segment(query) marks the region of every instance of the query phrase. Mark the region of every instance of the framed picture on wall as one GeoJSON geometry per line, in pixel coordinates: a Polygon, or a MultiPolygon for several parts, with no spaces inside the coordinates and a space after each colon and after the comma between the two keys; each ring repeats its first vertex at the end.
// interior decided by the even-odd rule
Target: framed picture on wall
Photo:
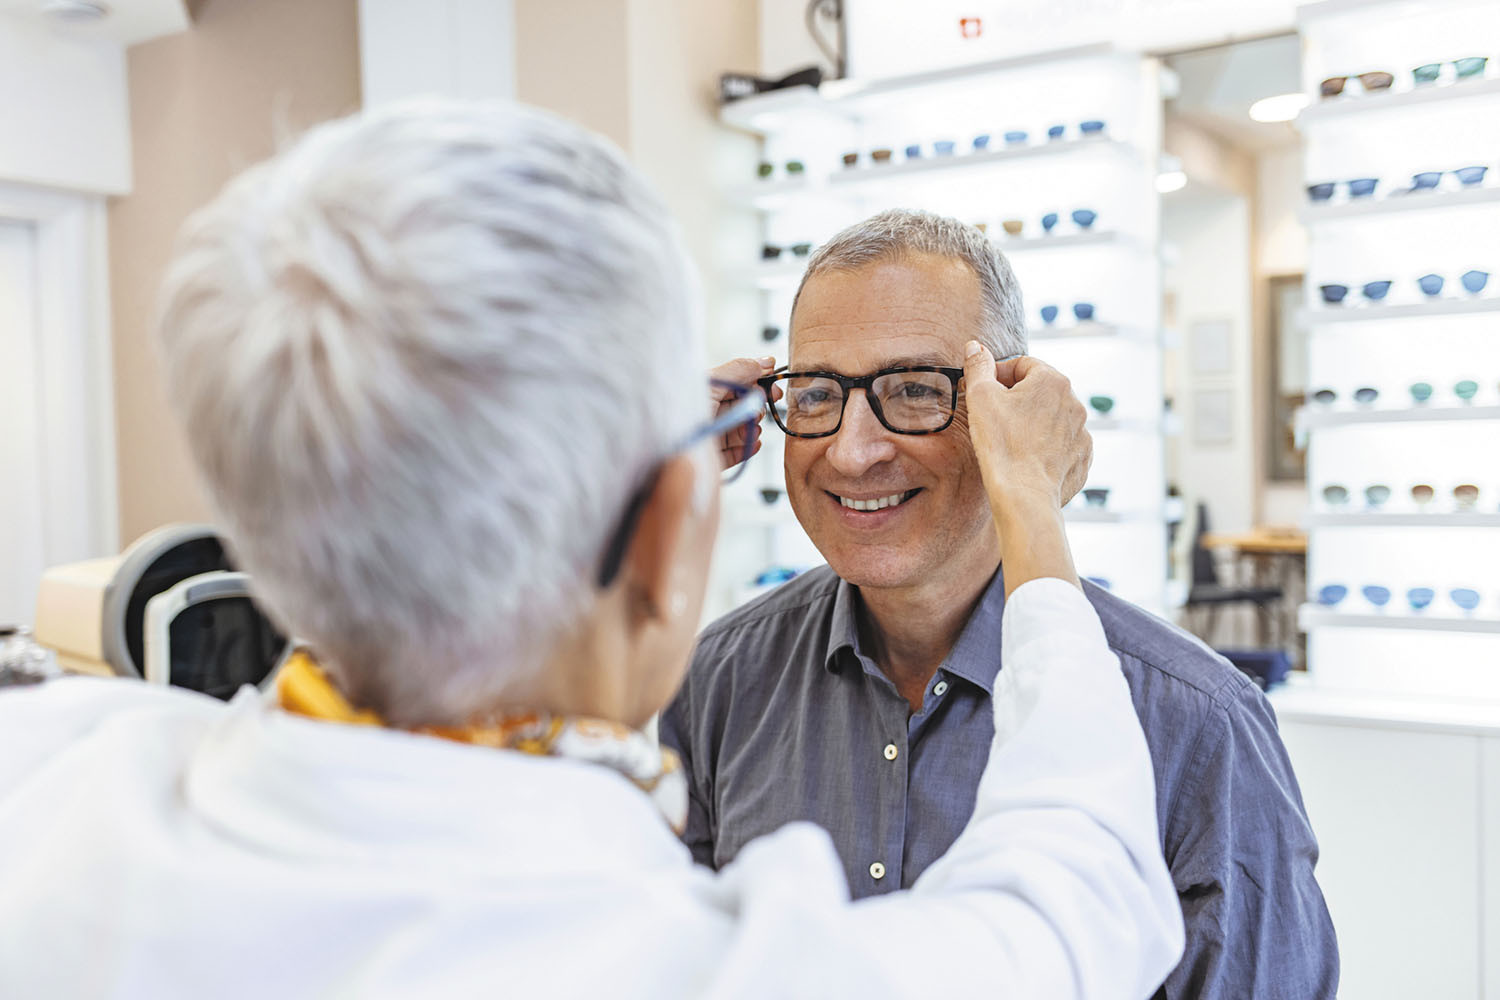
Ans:
{"type": "Polygon", "coordinates": [[[1196,445],[1227,445],[1233,442],[1233,391],[1228,388],[1196,389],[1193,395],[1193,440],[1196,445]]]}

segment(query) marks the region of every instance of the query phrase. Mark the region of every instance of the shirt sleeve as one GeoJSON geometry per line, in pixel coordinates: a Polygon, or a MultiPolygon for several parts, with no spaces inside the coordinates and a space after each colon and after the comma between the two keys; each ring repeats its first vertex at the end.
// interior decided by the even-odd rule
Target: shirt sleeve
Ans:
{"type": "Polygon", "coordinates": [[[1182,953],[1183,929],[1178,901],[1159,848],[1150,757],[1117,658],[1109,651],[1097,615],[1079,590],[1059,580],[1042,579],[1023,584],[1006,602],[1002,672],[995,693],[996,733],[971,820],[947,853],[918,879],[911,891],[833,905],[828,873],[839,870],[825,833],[822,866],[805,824],[795,824],[748,847],[720,876],[718,889],[736,901],[737,931],[712,996],[1016,997],[1138,1000],[1154,991],[1182,953]]]}
{"type": "Polygon", "coordinates": [[[692,750],[691,699],[692,672],[690,668],[676,697],[660,715],[658,726],[659,743],[677,753],[688,781],[689,801],[686,825],[681,837],[698,864],[715,868],[715,841],[710,809],[711,799],[708,777],[711,770],[705,761],[701,766],[695,766],[695,755],[692,750]]]}
{"type": "Polygon", "coordinates": [[[1179,830],[1169,829],[1167,847],[1188,933],[1189,949],[1163,987],[1167,1000],[1226,1000],[1249,996],[1262,1000],[1320,1000],[1337,995],[1339,959],[1335,932],[1314,872],[1319,850],[1271,707],[1259,690],[1246,684],[1224,709],[1207,715],[1180,798],[1170,811],[1179,830]]]}

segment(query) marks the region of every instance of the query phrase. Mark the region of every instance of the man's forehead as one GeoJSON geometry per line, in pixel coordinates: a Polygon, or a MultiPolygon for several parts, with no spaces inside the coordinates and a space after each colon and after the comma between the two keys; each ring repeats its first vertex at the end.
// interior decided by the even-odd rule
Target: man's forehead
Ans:
{"type": "Polygon", "coordinates": [[[859,374],[884,368],[919,365],[954,365],[962,363],[962,347],[974,334],[945,323],[939,318],[924,318],[905,321],[881,321],[819,322],[808,316],[811,321],[798,323],[791,345],[791,364],[798,369],[823,368],[847,374],[859,374]]]}
{"type": "Polygon", "coordinates": [[[792,322],[791,343],[794,366],[805,369],[811,364],[841,370],[852,364],[867,370],[911,364],[961,364],[963,345],[978,334],[982,314],[977,278],[962,260],[921,254],[910,257],[877,261],[853,270],[828,271],[809,278],[801,291],[792,322]]]}

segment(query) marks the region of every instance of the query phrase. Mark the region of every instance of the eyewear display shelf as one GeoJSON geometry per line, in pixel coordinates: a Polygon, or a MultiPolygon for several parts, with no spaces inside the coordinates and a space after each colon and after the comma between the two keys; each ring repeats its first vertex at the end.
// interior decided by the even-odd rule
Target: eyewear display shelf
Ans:
{"type": "MultiPolygon", "coordinates": [[[[760,169],[748,161],[730,189],[738,206],[759,221],[761,243],[747,246],[726,276],[729,284],[756,296],[761,322],[714,345],[717,357],[772,354],[784,364],[792,299],[811,252],[845,226],[888,208],[926,209],[979,225],[1008,257],[1024,295],[1030,352],[1067,373],[1081,398],[1108,397],[1112,404],[1094,414],[1095,460],[1089,484],[1093,503],[1081,495],[1064,512],[1081,573],[1107,581],[1114,592],[1153,611],[1164,611],[1166,566],[1163,469],[1158,196],[1153,188],[1162,134],[1157,63],[1097,44],[919,75],[865,81],[839,81],[745,98],[721,109],[721,122],[760,139],[760,169]]],[[[755,466],[726,493],[714,586],[730,606],[758,592],[746,583],[765,567],[805,568],[824,561],[801,529],[783,493],[783,434],[770,425],[755,466]]]]}
{"type": "Polygon", "coordinates": [[[1297,121],[1304,138],[1308,199],[1301,213],[1310,243],[1303,320],[1309,331],[1307,389],[1332,391],[1331,404],[1309,403],[1298,418],[1308,443],[1308,589],[1313,598],[1299,616],[1308,637],[1309,680],[1323,690],[1412,698],[1455,697],[1500,700],[1500,103],[1500,4],[1463,2],[1328,2],[1300,8],[1304,82],[1311,102],[1297,121]]]}

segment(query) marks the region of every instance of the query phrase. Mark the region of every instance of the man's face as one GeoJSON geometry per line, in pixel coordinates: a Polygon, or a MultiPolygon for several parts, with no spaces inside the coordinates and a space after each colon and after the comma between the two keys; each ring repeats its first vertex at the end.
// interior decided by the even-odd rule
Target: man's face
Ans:
{"type": "MultiPolygon", "coordinates": [[[[953,423],[941,433],[917,436],[892,433],[879,423],[861,390],[851,390],[840,430],[830,438],[786,438],[785,471],[789,499],[802,526],[838,576],[860,587],[905,589],[930,585],[985,567],[991,571],[999,554],[990,512],[970,440],[962,397],[953,423]],[[910,495],[909,499],[876,511],[853,510],[844,502],[910,495]]],[[[875,262],[853,271],[828,271],[807,281],[792,319],[791,371],[819,370],[858,376],[901,365],[929,364],[962,368],[965,344],[980,333],[982,313],[978,279],[961,260],[916,253],[905,259],[875,262]]]]}

